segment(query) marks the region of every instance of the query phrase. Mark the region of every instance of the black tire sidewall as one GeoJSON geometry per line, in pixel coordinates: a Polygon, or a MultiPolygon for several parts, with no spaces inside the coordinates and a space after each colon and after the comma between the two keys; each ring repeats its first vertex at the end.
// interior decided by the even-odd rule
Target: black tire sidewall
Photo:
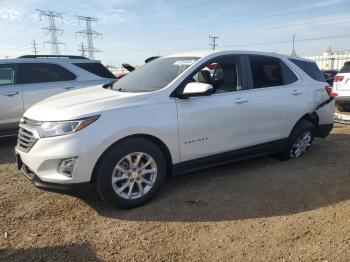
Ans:
{"type": "Polygon", "coordinates": [[[288,139],[287,144],[285,150],[277,154],[277,157],[281,160],[287,160],[291,158],[290,153],[290,151],[296,139],[298,139],[304,132],[309,131],[311,132],[312,138],[311,145],[313,141],[315,136],[316,130],[314,124],[306,120],[302,119],[296,125],[293,129],[288,139]]]}
{"type": "Polygon", "coordinates": [[[149,201],[156,193],[166,178],[166,163],[165,158],[161,150],[152,142],[148,140],[140,138],[134,138],[117,143],[110,148],[104,155],[98,168],[97,173],[96,182],[97,190],[101,198],[106,202],[116,207],[126,209],[136,207],[149,201]],[[142,152],[151,156],[154,160],[157,166],[157,177],[153,186],[149,192],[141,198],[128,200],[118,196],[114,190],[111,182],[113,170],[117,163],[126,155],[134,152],[142,152]]]}
{"type": "Polygon", "coordinates": [[[291,150],[293,145],[298,138],[304,133],[307,131],[310,131],[312,136],[311,145],[313,141],[315,134],[315,126],[311,123],[309,121],[303,120],[298,123],[298,124],[294,129],[290,136],[288,143],[287,152],[290,159],[290,150],[291,150]]]}

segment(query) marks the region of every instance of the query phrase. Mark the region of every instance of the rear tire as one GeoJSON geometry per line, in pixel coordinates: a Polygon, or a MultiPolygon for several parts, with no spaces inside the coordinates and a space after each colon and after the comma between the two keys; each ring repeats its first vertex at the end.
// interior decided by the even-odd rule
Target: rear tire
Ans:
{"type": "Polygon", "coordinates": [[[308,151],[311,146],[314,139],[316,129],[315,128],[314,124],[306,120],[302,119],[297,124],[293,129],[288,139],[287,145],[284,151],[277,154],[277,157],[281,160],[287,160],[292,158],[296,158],[300,157],[308,151]]]}
{"type": "Polygon", "coordinates": [[[140,138],[135,138],[123,141],[112,146],[102,158],[96,174],[96,184],[98,193],[103,200],[113,206],[124,209],[133,208],[144,204],[152,199],[163,183],[166,177],[166,160],[161,150],[155,144],[148,140],[140,138]]]}

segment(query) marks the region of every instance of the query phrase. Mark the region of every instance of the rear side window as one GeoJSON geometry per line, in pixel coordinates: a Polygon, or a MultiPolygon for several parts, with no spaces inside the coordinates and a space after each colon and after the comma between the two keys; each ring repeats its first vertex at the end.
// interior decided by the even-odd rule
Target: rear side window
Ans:
{"type": "Polygon", "coordinates": [[[297,81],[297,77],[295,75],[280,59],[272,57],[264,56],[249,56],[250,65],[251,69],[254,86],[254,88],[260,88],[276,86],[287,85],[297,81]]]}
{"type": "Polygon", "coordinates": [[[37,63],[25,63],[20,65],[22,69],[22,78],[23,84],[42,83],[49,82],[68,81],[76,79],[75,75],[66,69],[60,66],[55,64],[37,63]]]}
{"type": "Polygon", "coordinates": [[[346,62],[340,71],[340,73],[350,73],[350,62],[346,62]]]}
{"type": "Polygon", "coordinates": [[[305,61],[294,59],[288,59],[291,61],[295,64],[314,80],[324,82],[325,80],[324,76],[323,75],[319,69],[316,63],[312,62],[305,61]]]}
{"type": "Polygon", "coordinates": [[[8,85],[12,85],[16,84],[16,67],[13,65],[0,64],[0,86],[8,85]]]}
{"type": "Polygon", "coordinates": [[[115,76],[106,68],[101,64],[99,63],[75,63],[73,64],[83,69],[100,77],[105,78],[115,78],[115,76]]]}

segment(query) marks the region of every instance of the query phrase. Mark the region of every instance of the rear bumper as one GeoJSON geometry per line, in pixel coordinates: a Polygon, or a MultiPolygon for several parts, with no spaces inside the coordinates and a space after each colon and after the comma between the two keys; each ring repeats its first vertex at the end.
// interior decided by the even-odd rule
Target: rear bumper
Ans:
{"type": "Polygon", "coordinates": [[[322,124],[318,126],[317,132],[316,136],[320,138],[325,138],[329,135],[332,130],[334,125],[332,124],[322,124]]]}

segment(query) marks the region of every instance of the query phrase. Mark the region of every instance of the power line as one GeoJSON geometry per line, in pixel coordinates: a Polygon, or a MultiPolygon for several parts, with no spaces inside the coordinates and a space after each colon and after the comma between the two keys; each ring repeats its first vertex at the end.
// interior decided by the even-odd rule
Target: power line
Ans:
{"type": "Polygon", "coordinates": [[[216,40],[220,37],[216,36],[213,36],[209,35],[209,37],[211,40],[211,42],[209,44],[210,47],[215,51],[215,50],[218,45],[216,42],[216,40]]]}
{"type": "Polygon", "coordinates": [[[37,45],[35,40],[33,38],[31,47],[32,49],[34,54],[37,55],[38,54],[38,50],[37,45]]]}
{"type": "Polygon", "coordinates": [[[80,25],[80,22],[85,22],[86,29],[75,32],[78,34],[80,34],[87,39],[87,49],[85,49],[88,53],[88,55],[90,59],[94,59],[95,58],[94,53],[97,52],[103,52],[100,50],[95,48],[94,45],[94,38],[95,40],[98,36],[102,36],[102,34],[92,29],[92,25],[93,21],[95,23],[99,22],[97,18],[82,16],[75,16],[78,18],[78,22],[80,25]]]}
{"type": "Polygon", "coordinates": [[[59,32],[62,36],[64,30],[57,28],[56,23],[56,19],[58,18],[62,20],[63,21],[63,13],[58,12],[54,11],[46,11],[38,9],[35,9],[39,12],[40,18],[40,20],[42,16],[48,17],[49,22],[49,26],[42,29],[48,33],[50,33],[51,37],[50,41],[43,42],[43,44],[50,44],[51,46],[51,54],[54,55],[59,55],[61,54],[59,46],[61,45],[65,45],[65,43],[58,41],[58,34],[59,32]]]}

